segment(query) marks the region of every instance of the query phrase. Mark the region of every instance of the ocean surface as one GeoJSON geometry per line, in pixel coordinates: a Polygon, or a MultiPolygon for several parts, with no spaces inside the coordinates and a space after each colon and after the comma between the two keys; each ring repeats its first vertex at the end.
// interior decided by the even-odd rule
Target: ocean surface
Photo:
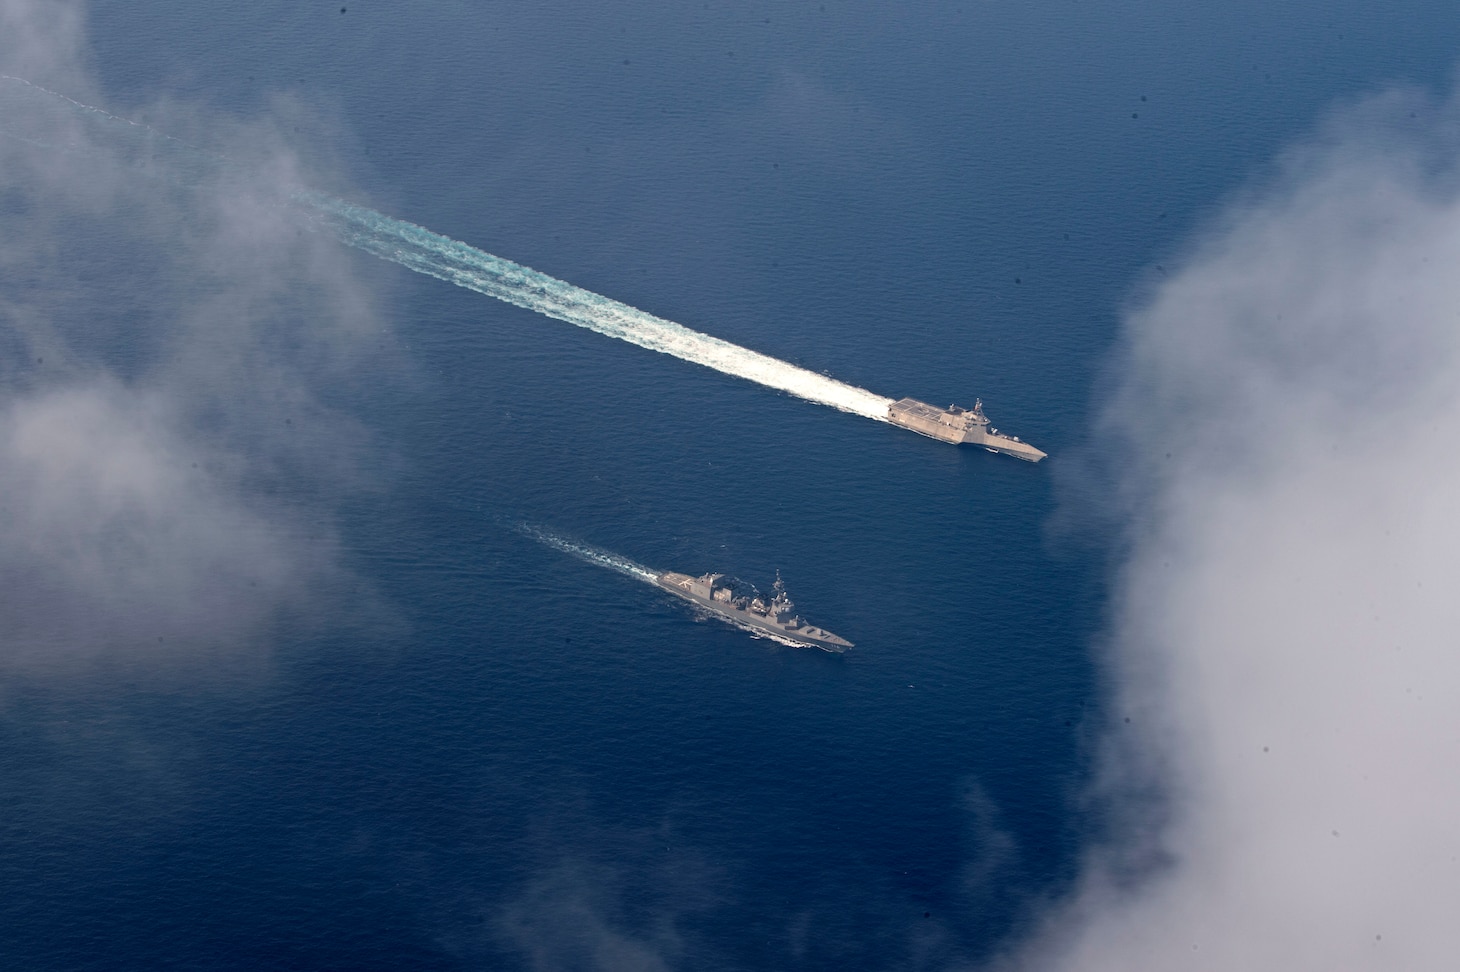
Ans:
{"type": "Polygon", "coordinates": [[[337,183],[318,187],[699,330],[887,396],[984,405],[996,424],[1051,454],[1040,466],[946,445],[562,323],[350,250],[348,259],[379,283],[394,351],[376,375],[331,393],[359,426],[365,487],[328,504],[353,592],[371,605],[271,631],[247,677],[178,677],[93,665],[65,675],[7,675],[0,723],[0,964],[9,969],[942,969],[1014,949],[1076,877],[1099,823],[1085,799],[1104,718],[1100,646],[1121,528],[1103,515],[1097,419],[1123,312],[1237,192],[1340,101],[1393,81],[1445,89],[1460,39],[1460,8],[1440,3],[927,2],[491,3],[261,0],[250,4],[99,1],[89,6],[90,65],[118,115],[165,94],[223,117],[278,112],[285,97],[320,124],[293,132],[303,156],[330,160],[337,183]],[[536,541],[521,524],[659,569],[732,572],[766,587],[779,568],[804,615],[857,643],[845,656],[791,649],[707,619],[651,587],[536,541]]]}

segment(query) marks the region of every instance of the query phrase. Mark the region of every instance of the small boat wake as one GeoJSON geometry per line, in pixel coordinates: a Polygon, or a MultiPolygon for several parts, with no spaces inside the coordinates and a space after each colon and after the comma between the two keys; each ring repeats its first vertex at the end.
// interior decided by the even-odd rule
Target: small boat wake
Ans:
{"type": "MultiPolygon", "coordinates": [[[[839,653],[852,645],[821,629],[804,625],[799,630],[808,636],[800,640],[791,635],[783,635],[767,628],[768,620],[757,623],[742,620],[728,611],[713,610],[695,598],[680,594],[672,580],[692,581],[687,576],[655,570],[609,550],[563,536],[527,522],[515,522],[510,525],[515,531],[549,548],[569,555],[587,564],[608,569],[624,576],[668,590],[690,601],[695,619],[701,621],[714,620],[727,624],[756,638],[793,648],[819,647],[828,652],[839,653]]],[[[760,604],[760,595],[756,592],[756,604],[760,604]]],[[[784,600],[785,607],[790,608],[790,600],[784,600]]],[[[778,599],[773,605],[782,604],[778,599]]],[[[794,624],[801,624],[797,618],[794,624]]]]}
{"type": "Polygon", "coordinates": [[[563,537],[524,522],[516,525],[518,532],[546,546],[567,554],[592,565],[606,568],[621,574],[646,583],[655,584],[661,573],[614,552],[563,537]]]}

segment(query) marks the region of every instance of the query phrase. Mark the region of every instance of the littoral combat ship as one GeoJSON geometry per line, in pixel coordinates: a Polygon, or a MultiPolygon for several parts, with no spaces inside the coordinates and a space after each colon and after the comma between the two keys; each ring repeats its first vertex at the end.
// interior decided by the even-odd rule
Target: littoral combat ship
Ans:
{"type": "Polygon", "coordinates": [[[736,625],[802,646],[817,647],[830,652],[841,653],[854,645],[850,642],[828,631],[808,624],[794,614],[794,604],[787,595],[778,571],[773,596],[767,601],[759,592],[721,574],[706,574],[696,578],[681,573],[665,572],[656,577],[656,583],[667,590],[736,625]]]}
{"type": "Polygon", "coordinates": [[[966,443],[983,446],[987,451],[1009,455],[1031,462],[1037,462],[1045,457],[1046,453],[1022,441],[1016,436],[1005,436],[992,426],[983,412],[981,400],[977,400],[971,411],[951,405],[945,410],[911,398],[902,398],[888,408],[888,421],[930,437],[955,444],[966,443]]]}

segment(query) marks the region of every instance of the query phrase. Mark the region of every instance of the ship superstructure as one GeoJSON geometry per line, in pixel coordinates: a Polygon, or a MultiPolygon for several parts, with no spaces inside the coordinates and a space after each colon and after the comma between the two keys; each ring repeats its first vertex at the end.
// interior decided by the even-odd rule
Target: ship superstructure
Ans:
{"type": "Polygon", "coordinates": [[[767,598],[754,589],[723,574],[711,573],[696,577],[674,572],[665,572],[656,577],[656,584],[736,625],[800,645],[839,653],[853,647],[852,643],[824,629],[809,625],[795,614],[793,604],[778,573],[771,598],[767,598]]]}
{"type": "Polygon", "coordinates": [[[955,444],[967,443],[981,446],[991,452],[1001,453],[1032,462],[1038,462],[1046,456],[1044,452],[1014,436],[1003,435],[991,425],[982,408],[982,401],[977,399],[972,409],[965,409],[952,405],[944,409],[910,398],[902,398],[888,408],[888,421],[930,437],[955,444]]]}

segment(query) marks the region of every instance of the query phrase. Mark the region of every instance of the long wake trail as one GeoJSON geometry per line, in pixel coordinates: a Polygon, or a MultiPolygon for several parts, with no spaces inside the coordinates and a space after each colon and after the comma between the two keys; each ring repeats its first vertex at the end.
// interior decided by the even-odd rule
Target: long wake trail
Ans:
{"type": "Polygon", "coordinates": [[[342,242],[413,270],[595,332],[761,384],[804,399],[877,420],[885,420],[892,400],[651,314],[416,225],[326,195],[305,191],[293,196],[342,242]]]}
{"type": "MultiPolygon", "coordinates": [[[[675,323],[421,227],[323,193],[298,188],[288,194],[288,207],[311,228],[326,231],[343,243],[415,271],[543,315],[791,394],[800,398],[880,421],[886,421],[891,399],[675,323]]],[[[114,150],[136,168],[169,170],[184,177],[231,168],[232,164],[145,125],[110,113],[19,78],[0,76],[12,98],[5,107],[33,122],[38,101],[43,110],[60,110],[82,132],[70,131],[70,136],[100,135],[101,147],[114,150]]],[[[47,138],[30,137],[7,130],[6,134],[46,148],[96,153],[78,145],[57,145],[47,138]]]]}

